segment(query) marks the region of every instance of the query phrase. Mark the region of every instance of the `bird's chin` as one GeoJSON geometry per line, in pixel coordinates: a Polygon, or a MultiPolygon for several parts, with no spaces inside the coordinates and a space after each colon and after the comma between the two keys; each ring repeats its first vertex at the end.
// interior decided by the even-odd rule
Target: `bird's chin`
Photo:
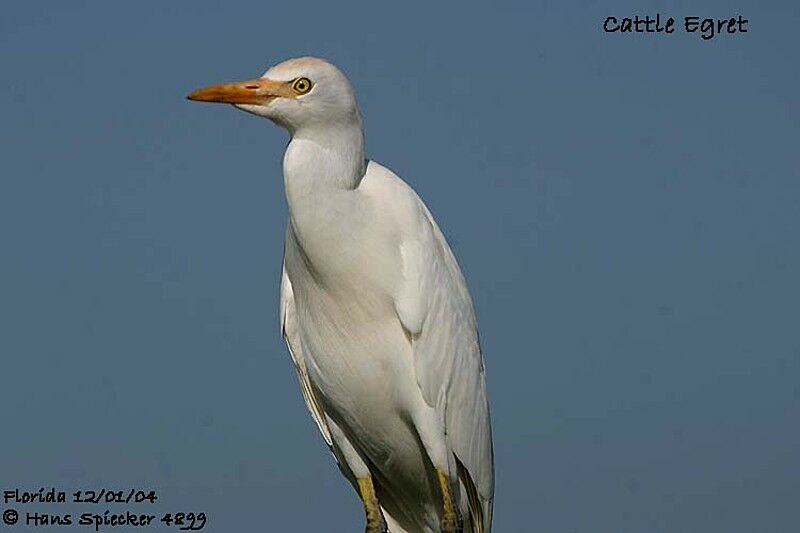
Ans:
{"type": "Polygon", "coordinates": [[[258,104],[234,104],[235,107],[249,113],[259,116],[267,118],[272,118],[272,114],[270,112],[268,104],[264,105],[258,104]]]}
{"type": "Polygon", "coordinates": [[[279,126],[290,131],[293,130],[285,117],[285,113],[282,113],[279,107],[274,107],[269,104],[234,104],[235,107],[251,114],[268,119],[279,126]]]}

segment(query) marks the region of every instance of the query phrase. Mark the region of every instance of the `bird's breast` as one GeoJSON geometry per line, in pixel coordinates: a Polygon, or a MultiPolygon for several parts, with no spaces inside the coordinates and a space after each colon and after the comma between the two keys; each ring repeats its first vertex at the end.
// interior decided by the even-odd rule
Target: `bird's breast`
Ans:
{"type": "Polygon", "coordinates": [[[394,399],[408,396],[400,389],[415,384],[409,356],[410,347],[400,324],[394,307],[393,286],[399,279],[399,252],[394,250],[370,226],[341,224],[338,220],[326,224],[314,223],[315,231],[308,237],[309,228],[291,221],[287,233],[285,265],[293,289],[298,324],[310,377],[323,396],[322,400],[334,413],[338,413],[347,425],[369,422],[374,424],[377,416],[386,418],[389,412],[399,409],[394,399]],[[372,398],[366,403],[362,398],[372,398]]]}
{"type": "Polygon", "coordinates": [[[310,195],[294,201],[290,208],[290,217],[287,235],[287,257],[291,252],[296,263],[292,265],[299,274],[304,270],[308,271],[316,282],[331,290],[355,290],[362,295],[369,296],[363,293],[392,293],[400,280],[401,272],[399,239],[395,236],[391,224],[387,224],[363,196],[354,191],[331,191],[326,195],[310,195]]]}

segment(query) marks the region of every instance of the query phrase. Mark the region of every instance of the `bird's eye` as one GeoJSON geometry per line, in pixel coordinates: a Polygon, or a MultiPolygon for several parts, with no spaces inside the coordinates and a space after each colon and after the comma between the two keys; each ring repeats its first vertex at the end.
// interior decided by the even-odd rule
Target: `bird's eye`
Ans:
{"type": "Polygon", "coordinates": [[[292,85],[292,89],[298,94],[302,95],[308,93],[312,87],[312,83],[307,77],[302,77],[295,80],[292,85]]]}

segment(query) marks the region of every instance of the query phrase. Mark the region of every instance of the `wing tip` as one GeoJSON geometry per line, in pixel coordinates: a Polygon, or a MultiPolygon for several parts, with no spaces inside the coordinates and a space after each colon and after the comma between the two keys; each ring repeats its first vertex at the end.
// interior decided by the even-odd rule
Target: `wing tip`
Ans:
{"type": "Polygon", "coordinates": [[[467,491],[469,510],[473,533],[487,533],[487,523],[484,516],[483,506],[476,486],[469,472],[455,453],[454,455],[457,467],[457,474],[467,491]]]}

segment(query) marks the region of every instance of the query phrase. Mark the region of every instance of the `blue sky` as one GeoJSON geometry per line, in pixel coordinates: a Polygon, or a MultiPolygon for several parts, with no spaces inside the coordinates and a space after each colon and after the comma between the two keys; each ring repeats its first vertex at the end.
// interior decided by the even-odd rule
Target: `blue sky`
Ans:
{"type": "Polygon", "coordinates": [[[223,106],[203,106],[183,100],[188,91],[206,84],[256,76],[284,58],[310,54],[330,58],[352,78],[364,117],[368,155],[395,170],[424,197],[454,248],[474,296],[488,372],[496,452],[496,531],[568,533],[785,533],[796,529],[800,468],[800,310],[800,182],[797,36],[800,8],[792,2],[617,3],[502,2],[495,4],[224,2],[11,2],[0,20],[0,146],[0,323],[2,488],[158,487],[157,511],[206,511],[210,531],[349,531],[363,527],[359,502],[334,465],[306,412],[277,326],[279,278],[286,213],[280,163],[287,134],[267,122],[223,106]],[[747,17],[750,32],[703,41],[696,35],[620,35],[601,32],[605,17],[654,13],[670,16],[747,17]]]}

